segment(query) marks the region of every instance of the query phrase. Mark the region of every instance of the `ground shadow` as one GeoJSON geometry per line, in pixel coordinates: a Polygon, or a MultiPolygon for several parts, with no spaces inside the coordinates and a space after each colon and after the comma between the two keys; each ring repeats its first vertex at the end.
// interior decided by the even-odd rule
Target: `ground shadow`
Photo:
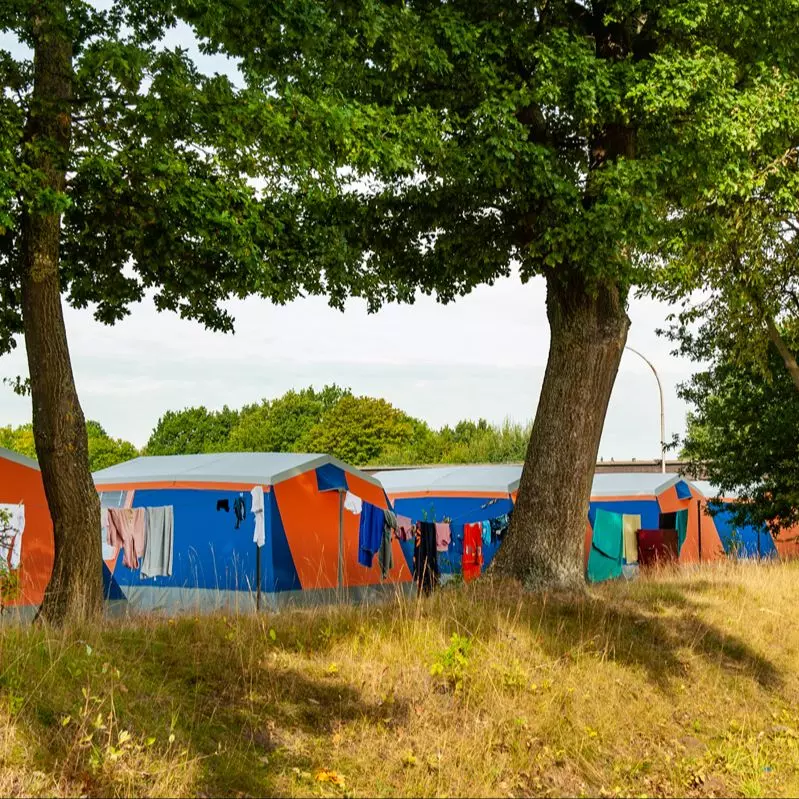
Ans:
{"type": "MultiPolygon", "coordinates": [[[[531,632],[548,655],[554,658],[571,657],[577,653],[592,653],[645,671],[648,678],[662,690],[672,693],[675,679],[683,677],[686,667],[679,654],[687,649],[736,676],[749,676],[765,689],[775,691],[783,684],[780,672],[773,663],[740,638],[718,628],[701,617],[700,607],[690,595],[707,593],[719,585],[706,581],[685,588],[665,583],[653,584],[651,590],[637,585],[635,594],[613,593],[613,587],[590,590],[580,597],[568,596],[531,597],[523,602],[515,623],[531,632]]],[[[494,585],[489,590],[494,593],[499,589],[494,585]]]]}

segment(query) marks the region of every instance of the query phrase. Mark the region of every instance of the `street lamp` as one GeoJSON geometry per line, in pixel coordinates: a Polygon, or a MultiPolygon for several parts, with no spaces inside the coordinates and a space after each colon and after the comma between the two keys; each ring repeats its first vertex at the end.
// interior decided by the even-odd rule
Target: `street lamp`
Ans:
{"type": "Polygon", "coordinates": [[[659,390],[660,404],[660,428],[661,450],[661,472],[666,474],[666,453],[665,430],[664,396],[661,382],[658,374],[653,364],[640,352],[629,346],[624,347],[637,355],[649,366],[655,376],[659,390]]]}

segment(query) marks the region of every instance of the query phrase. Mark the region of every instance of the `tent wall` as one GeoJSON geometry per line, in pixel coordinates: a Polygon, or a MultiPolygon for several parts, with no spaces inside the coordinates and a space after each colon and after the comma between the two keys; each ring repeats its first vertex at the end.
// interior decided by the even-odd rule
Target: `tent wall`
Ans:
{"type": "MultiPolygon", "coordinates": [[[[132,570],[124,566],[122,550],[115,561],[106,562],[113,579],[132,606],[141,609],[179,606],[184,608],[203,609],[231,606],[239,601],[238,594],[248,596],[256,592],[256,547],[252,540],[253,530],[250,493],[243,491],[247,513],[245,521],[236,529],[233,505],[240,492],[226,488],[206,488],[164,487],[129,491],[127,504],[134,508],[172,505],[174,514],[173,573],[170,577],[143,578],[138,570],[132,570]],[[219,500],[227,501],[229,511],[217,510],[219,500]]],[[[270,566],[269,548],[262,549],[262,589],[270,566]]],[[[268,488],[264,499],[268,501],[268,488]]]]}
{"type": "Polygon", "coordinates": [[[779,553],[769,532],[764,528],[759,528],[749,525],[737,525],[733,519],[732,503],[723,503],[721,507],[715,506],[711,502],[711,507],[716,511],[713,515],[713,520],[727,557],[772,559],[779,557],[779,553]]]}
{"type": "Polygon", "coordinates": [[[700,563],[699,538],[700,516],[701,514],[701,562],[711,562],[724,557],[724,549],[713,521],[704,511],[705,503],[703,495],[694,487],[682,481],[659,495],[658,499],[662,512],[666,513],[684,510],[688,511],[687,536],[680,551],[680,563],[700,563]],[[678,489],[681,485],[689,488],[690,497],[680,496],[678,489]]]}
{"type": "Polygon", "coordinates": [[[780,531],[780,534],[774,539],[774,543],[780,558],[786,560],[799,558],[799,526],[780,531]]]}
{"type": "MultiPolygon", "coordinates": [[[[307,604],[349,596],[360,598],[391,586],[410,582],[411,573],[398,542],[393,542],[394,564],[384,582],[376,558],[371,570],[357,564],[360,518],[344,510],[342,517],[344,538],[343,565],[343,585],[338,586],[340,511],[343,493],[348,490],[383,510],[389,505],[381,487],[331,464],[326,464],[265,487],[266,543],[261,550],[261,592],[264,605],[307,604]]],[[[173,576],[142,579],[139,571],[125,568],[121,554],[107,565],[115,583],[132,606],[140,609],[171,608],[208,610],[217,608],[251,609],[257,589],[256,546],[253,540],[254,526],[249,488],[203,484],[202,489],[190,485],[140,488],[112,485],[114,503],[137,507],[172,505],[174,511],[173,576]],[[234,502],[242,492],[248,517],[235,529],[234,502]],[[230,511],[217,510],[219,501],[226,501],[230,511]]]]}
{"type": "MultiPolygon", "coordinates": [[[[358,563],[358,549],[360,517],[344,511],[345,535],[344,569],[345,585],[350,587],[375,586],[383,582],[376,556],[370,571],[358,563]]],[[[348,488],[351,492],[373,505],[385,509],[389,507],[388,499],[382,488],[351,473],[347,475],[348,488]]],[[[409,564],[399,542],[395,538],[392,542],[392,555],[393,565],[386,578],[386,583],[410,583],[412,575],[412,558],[409,564]]]]}
{"type": "MultiPolygon", "coordinates": [[[[447,551],[438,553],[439,568],[443,576],[462,572],[462,555],[463,525],[488,520],[509,512],[514,507],[511,498],[506,494],[487,493],[467,495],[457,494],[434,495],[426,493],[410,496],[397,495],[391,498],[395,512],[399,515],[408,517],[414,521],[440,521],[446,518],[452,519],[452,539],[447,551]]],[[[484,570],[490,564],[499,547],[499,541],[483,546],[484,570]]],[[[410,569],[412,568],[414,543],[411,541],[401,544],[410,569]]]]}
{"type": "Polygon", "coordinates": [[[38,606],[41,602],[52,571],[54,555],[53,529],[40,472],[34,461],[28,463],[28,459],[6,458],[0,454],[0,504],[15,504],[23,502],[25,511],[25,524],[20,553],[20,596],[8,604],[12,606],[38,606]]]}

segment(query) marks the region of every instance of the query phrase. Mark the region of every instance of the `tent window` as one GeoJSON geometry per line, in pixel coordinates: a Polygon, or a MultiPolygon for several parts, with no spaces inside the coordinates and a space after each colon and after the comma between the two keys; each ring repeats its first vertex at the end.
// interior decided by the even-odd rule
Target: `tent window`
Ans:
{"type": "Polygon", "coordinates": [[[659,520],[659,529],[664,530],[676,530],[676,526],[677,516],[676,512],[671,512],[669,513],[660,513],[659,520]]]}
{"type": "Polygon", "coordinates": [[[124,503],[125,493],[124,491],[105,491],[100,493],[101,507],[122,507],[124,503]]]}

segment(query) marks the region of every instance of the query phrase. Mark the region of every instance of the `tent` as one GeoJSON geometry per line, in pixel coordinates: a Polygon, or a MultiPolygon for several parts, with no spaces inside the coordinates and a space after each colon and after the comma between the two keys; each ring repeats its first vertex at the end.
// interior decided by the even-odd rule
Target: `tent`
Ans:
{"type": "Polygon", "coordinates": [[[733,505],[740,500],[735,492],[719,497],[720,491],[708,481],[698,481],[696,485],[705,497],[704,506],[703,522],[713,526],[717,530],[725,552],[729,557],[763,559],[790,559],[799,557],[799,528],[782,530],[775,539],[764,526],[757,528],[751,525],[736,525],[733,519],[733,505]]]}
{"type": "Polygon", "coordinates": [[[633,566],[638,563],[637,542],[637,530],[657,530],[670,529],[676,531],[679,563],[690,563],[716,560],[724,554],[716,529],[703,513],[704,495],[694,483],[679,476],[659,473],[602,473],[594,476],[585,541],[585,564],[589,580],[596,581],[621,575],[625,566],[633,566]]]}
{"type": "MultiPolygon", "coordinates": [[[[464,524],[488,520],[507,514],[513,507],[512,489],[517,488],[522,466],[512,465],[455,465],[437,467],[387,470],[375,473],[374,477],[381,482],[397,514],[415,521],[437,521],[450,520],[453,536],[447,552],[439,552],[439,567],[444,578],[462,571],[462,538],[464,524]]],[[[482,548],[484,569],[491,563],[500,543],[495,540],[482,548]]],[[[413,541],[402,543],[407,558],[412,563],[413,541]]]]}
{"type": "Polygon", "coordinates": [[[40,471],[36,461],[0,447],[0,505],[14,518],[4,537],[6,546],[0,550],[0,555],[6,568],[13,565],[18,577],[19,590],[14,598],[2,604],[19,607],[39,606],[52,571],[53,557],[53,529],[40,471]],[[14,542],[18,535],[17,554],[14,556],[14,542]],[[24,517],[24,526],[19,520],[24,517]]]}
{"type": "Polygon", "coordinates": [[[361,598],[390,585],[410,582],[410,568],[396,540],[393,545],[393,566],[384,582],[376,561],[371,570],[357,564],[359,517],[344,508],[346,491],[384,510],[388,505],[379,481],[327,455],[280,453],[223,453],[213,454],[141,457],[97,472],[94,477],[104,507],[139,507],[172,506],[174,517],[173,567],[172,576],[146,578],[123,564],[122,552],[105,562],[124,598],[135,608],[195,609],[273,607],[289,602],[310,603],[346,597],[361,598]],[[259,548],[253,541],[254,525],[250,490],[259,485],[264,491],[265,545],[259,548]],[[238,497],[245,501],[246,518],[237,525],[234,506],[238,497]]]}

